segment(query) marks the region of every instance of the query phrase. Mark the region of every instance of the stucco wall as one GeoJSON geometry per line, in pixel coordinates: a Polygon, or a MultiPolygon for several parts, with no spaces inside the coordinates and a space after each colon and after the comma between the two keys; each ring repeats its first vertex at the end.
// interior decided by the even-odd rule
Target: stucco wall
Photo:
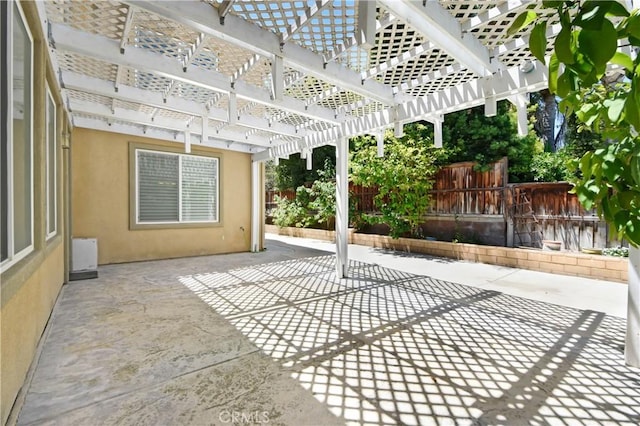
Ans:
{"type": "Polygon", "coordinates": [[[72,233],[75,238],[98,238],[98,264],[102,264],[245,251],[250,250],[251,178],[251,159],[249,154],[198,147],[212,153],[220,155],[220,225],[195,228],[151,229],[130,230],[130,210],[129,143],[152,144],[160,150],[164,147],[183,148],[183,144],[174,143],[107,132],[75,128],[72,137],[72,233]]]}
{"type": "Polygon", "coordinates": [[[64,247],[61,237],[55,237],[44,252],[36,253],[27,260],[27,264],[19,269],[11,270],[2,276],[2,307],[0,311],[1,323],[0,370],[2,425],[6,420],[18,391],[22,386],[34,355],[44,327],[47,322],[63,282],[64,270],[64,247]]]}

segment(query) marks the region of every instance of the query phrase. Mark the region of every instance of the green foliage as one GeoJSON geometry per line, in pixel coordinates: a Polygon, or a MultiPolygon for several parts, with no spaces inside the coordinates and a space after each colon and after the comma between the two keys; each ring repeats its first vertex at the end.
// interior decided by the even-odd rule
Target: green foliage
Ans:
{"type": "Polygon", "coordinates": [[[531,168],[533,175],[533,180],[537,182],[550,182],[567,181],[571,179],[572,174],[566,163],[569,159],[565,150],[561,150],[554,153],[548,152],[541,152],[536,154],[533,158],[531,164],[531,168]]]}
{"type": "Polygon", "coordinates": [[[327,161],[335,167],[335,147],[331,146],[323,146],[313,150],[312,158],[313,170],[307,170],[306,165],[306,160],[300,159],[300,154],[292,154],[289,159],[280,159],[279,164],[276,168],[275,179],[275,186],[280,190],[294,189],[304,185],[309,184],[319,178],[318,170],[322,170],[327,161]]]}
{"type": "Polygon", "coordinates": [[[531,169],[531,160],[537,149],[537,139],[533,134],[525,137],[518,137],[517,132],[517,124],[514,106],[506,101],[498,102],[497,116],[485,117],[483,106],[447,114],[443,126],[443,145],[445,149],[445,154],[440,160],[440,164],[446,164],[464,161],[476,161],[480,170],[492,163],[506,156],[509,161],[509,182],[524,182],[533,180],[531,169]]]}
{"type": "Polygon", "coordinates": [[[335,168],[327,159],[324,169],[318,171],[319,178],[312,185],[309,193],[311,200],[309,204],[309,209],[316,212],[313,218],[317,224],[322,224],[328,229],[331,225],[331,221],[335,218],[336,212],[336,185],[334,177],[335,175],[335,168]]]}
{"type": "Polygon", "coordinates": [[[373,201],[382,214],[379,221],[390,226],[390,234],[394,239],[407,234],[417,236],[421,233],[419,226],[430,202],[429,191],[433,185],[433,176],[437,170],[435,163],[439,150],[433,148],[432,140],[423,137],[427,130],[425,125],[417,123],[405,127],[405,136],[397,140],[389,130],[385,135],[385,156],[378,158],[375,138],[368,136],[353,138],[354,149],[351,160],[351,175],[354,183],[370,187],[378,186],[379,192],[373,201]]]}
{"type": "MultiPolygon", "coordinates": [[[[554,9],[555,15],[560,17],[562,37],[557,38],[554,44],[554,51],[549,62],[549,88],[563,98],[560,106],[569,113],[575,112],[578,119],[591,131],[602,135],[603,140],[609,141],[605,146],[587,152],[574,165],[580,173],[574,182],[574,191],[585,208],[597,207],[599,214],[609,222],[621,238],[625,238],[635,246],[640,245],[640,136],[640,56],[632,57],[616,51],[617,42],[621,40],[636,48],[640,47],[640,9],[629,13],[622,4],[615,1],[574,1],[544,2],[545,6],[554,9]],[[610,62],[622,67],[624,78],[613,78],[605,73],[610,62]]],[[[530,49],[534,54],[545,51],[548,40],[531,37],[530,49]]],[[[532,20],[528,13],[525,18],[519,18],[515,21],[521,26],[532,20]]],[[[536,29],[546,25],[547,18],[537,19],[536,29]]],[[[514,26],[510,31],[515,32],[521,29],[514,26]]]]}
{"type": "Polygon", "coordinates": [[[277,203],[277,207],[273,211],[273,221],[277,226],[284,227],[294,226],[297,227],[303,227],[307,226],[309,217],[306,209],[298,202],[297,198],[293,200],[289,200],[287,197],[282,198],[276,195],[273,202],[277,203]]]}
{"type": "Polygon", "coordinates": [[[625,247],[618,247],[614,248],[605,248],[602,250],[602,254],[607,256],[622,257],[628,257],[629,255],[629,249],[625,247]]]}
{"type": "Polygon", "coordinates": [[[296,194],[295,199],[291,200],[277,196],[273,199],[277,205],[273,212],[273,221],[277,226],[284,227],[292,226],[299,227],[308,227],[320,224],[328,228],[335,216],[336,208],[336,186],[333,177],[335,174],[334,167],[328,159],[324,168],[317,171],[318,178],[310,188],[303,186],[299,186],[296,190],[296,194]]]}

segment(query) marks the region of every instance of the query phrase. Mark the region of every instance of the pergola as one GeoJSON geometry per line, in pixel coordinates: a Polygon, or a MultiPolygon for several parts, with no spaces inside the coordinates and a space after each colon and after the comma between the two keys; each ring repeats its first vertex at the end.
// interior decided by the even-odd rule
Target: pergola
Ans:
{"type": "MultiPolygon", "coordinates": [[[[49,36],[51,58],[73,126],[183,142],[188,153],[192,143],[252,153],[252,250],[258,247],[261,212],[260,162],[300,152],[310,165],[314,147],[335,144],[337,157],[337,273],[344,277],[347,263],[347,138],[368,133],[378,137],[379,155],[383,155],[383,131],[389,127],[401,136],[403,124],[423,119],[434,124],[435,144],[441,146],[443,114],[483,104],[487,115],[495,114],[497,100],[507,99],[517,106],[520,133],[526,133],[527,93],[547,87],[546,69],[528,53],[529,27],[511,36],[506,32],[520,12],[530,9],[541,11],[541,2],[525,0],[436,0],[414,1],[388,0],[246,1],[242,0],[164,1],[140,0],[78,1],[58,0],[38,3],[43,28],[49,36]]],[[[559,25],[547,26],[550,40],[559,32],[559,25]]]]}

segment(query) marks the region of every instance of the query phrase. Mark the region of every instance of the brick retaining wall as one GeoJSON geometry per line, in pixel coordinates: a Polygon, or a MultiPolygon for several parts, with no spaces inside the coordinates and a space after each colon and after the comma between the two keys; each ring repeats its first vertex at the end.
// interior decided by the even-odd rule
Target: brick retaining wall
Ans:
{"type": "MultiPolygon", "coordinates": [[[[614,257],[568,252],[558,252],[529,249],[476,245],[472,244],[422,240],[405,238],[393,239],[387,236],[349,232],[349,243],[373,247],[425,254],[456,259],[567,275],[628,283],[628,259],[614,257]]],[[[282,235],[315,239],[329,241],[335,241],[335,235],[334,231],[299,228],[282,228],[272,225],[266,225],[266,232],[282,235]]]]}

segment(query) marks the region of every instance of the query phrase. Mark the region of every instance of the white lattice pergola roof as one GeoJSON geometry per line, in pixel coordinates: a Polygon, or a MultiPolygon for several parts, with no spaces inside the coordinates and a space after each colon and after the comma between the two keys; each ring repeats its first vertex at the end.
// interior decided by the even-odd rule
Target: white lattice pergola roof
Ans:
{"type": "MultiPolygon", "coordinates": [[[[524,9],[541,9],[540,2],[523,0],[438,0],[416,1],[386,0],[249,1],[241,0],[175,1],[54,0],[38,4],[48,29],[53,65],[58,69],[63,95],[75,126],[191,142],[254,153],[254,160],[264,160],[332,143],[338,138],[370,133],[416,120],[440,121],[445,113],[488,103],[507,98],[522,106],[521,95],[547,87],[543,66],[532,68],[524,65],[535,61],[527,50],[528,28],[510,37],[506,30],[524,9]]],[[[551,24],[547,33],[552,39],[559,29],[551,24]]]]}

